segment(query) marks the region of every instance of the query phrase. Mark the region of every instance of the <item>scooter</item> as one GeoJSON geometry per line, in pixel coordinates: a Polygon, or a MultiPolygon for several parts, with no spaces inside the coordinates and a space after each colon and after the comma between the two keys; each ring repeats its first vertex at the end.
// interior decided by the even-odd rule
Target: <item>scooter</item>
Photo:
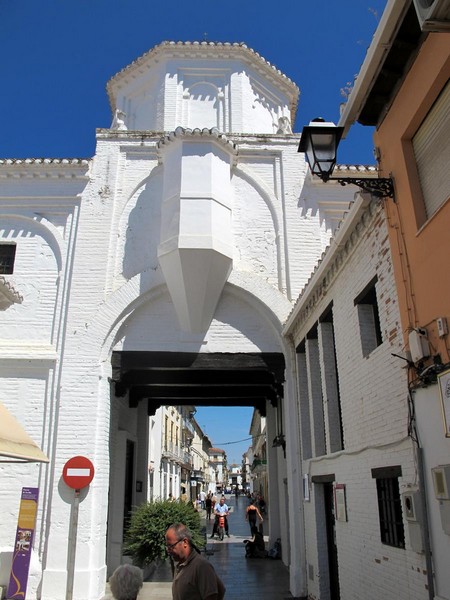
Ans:
{"type": "Polygon", "coordinates": [[[219,539],[222,541],[224,539],[225,529],[225,516],[223,515],[219,515],[218,526],[218,533],[219,539]]]}

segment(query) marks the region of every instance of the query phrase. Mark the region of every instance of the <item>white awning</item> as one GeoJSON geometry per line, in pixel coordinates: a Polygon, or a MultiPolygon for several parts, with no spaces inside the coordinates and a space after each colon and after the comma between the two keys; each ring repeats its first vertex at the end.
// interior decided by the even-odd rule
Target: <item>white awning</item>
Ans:
{"type": "Polygon", "coordinates": [[[0,462],[49,462],[48,458],[41,450],[25,431],[15,418],[0,401],[0,462]]]}

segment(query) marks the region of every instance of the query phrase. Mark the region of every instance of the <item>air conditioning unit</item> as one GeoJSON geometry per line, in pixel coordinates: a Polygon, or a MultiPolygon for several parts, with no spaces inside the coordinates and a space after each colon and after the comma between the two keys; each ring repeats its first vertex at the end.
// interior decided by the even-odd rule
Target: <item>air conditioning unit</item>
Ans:
{"type": "Polygon", "coordinates": [[[450,31],[450,0],[413,0],[420,26],[423,31],[450,31]]]}

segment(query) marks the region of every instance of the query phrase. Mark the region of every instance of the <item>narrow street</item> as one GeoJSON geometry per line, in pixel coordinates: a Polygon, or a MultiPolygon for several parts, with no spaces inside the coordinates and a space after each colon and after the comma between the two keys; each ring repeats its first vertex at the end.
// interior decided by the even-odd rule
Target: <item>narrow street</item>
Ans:
{"type": "MultiPolygon", "coordinates": [[[[263,559],[246,559],[243,540],[250,538],[250,528],[245,519],[245,512],[248,505],[247,497],[240,496],[237,500],[232,496],[226,496],[226,503],[230,507],[229,528],[230,537],[221,541],[216,538],[210,540],[214,520],[206,521],[207,542],[206,554],[224,583],[226,588],[225,599],[230,600],[240,600],[244,597],[253,598],[260,600],[285,600],[292,597],[289,591],[289,572],[281,560],[263,559]]],[[[141,592],[138,596],[139,600],[160,600],[171,599],[171,584],[166,571],[155,572],[151,581],[146,581],[141,592]]],[[[202,518],[205,519],[205,511],[202,511],[202,518]]]]}
{"type": "MultiPolygon", "coordinates": [[[[246,559],[243,540],[250,538],[250,528],[248,523],[245,519],[245,512],[248,505],[247,497],[240,496],[237,500],[232,496],[226,498],[226,502],[230,508],[229,527],[230,538],[225,537],[223,541],[208,538],[207,554],[211,553],[210,559],[216,570],[224,582],[227,590],[225,597],[229,600],[236,600],[245,596],[262,600],[281,600],[292,597],[289,591],[289,572],[281,560],[263,559],[246,559]]],[[[212,529],[213,519],[207,525],[208,537],[212,529]]],[[[264,533],[267,533],[269,527],[265,526],[264,533]]],[[[266,549],[268,550],[267,536],[265,536],[266,542],[266,549]]]]}

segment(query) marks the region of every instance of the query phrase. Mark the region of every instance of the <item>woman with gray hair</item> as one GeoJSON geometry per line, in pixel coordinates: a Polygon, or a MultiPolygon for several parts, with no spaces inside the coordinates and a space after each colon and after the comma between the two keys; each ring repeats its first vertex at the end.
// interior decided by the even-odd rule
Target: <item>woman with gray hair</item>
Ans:
{"type": "Polygon", "coordinates": [[[141,569],[135,566],[127,564],[119,566],[113,573],[109,579],[110,589],[113,595],[116,600],[136,600],[139,592],[143,585],[143,574],[141,569]]]}

